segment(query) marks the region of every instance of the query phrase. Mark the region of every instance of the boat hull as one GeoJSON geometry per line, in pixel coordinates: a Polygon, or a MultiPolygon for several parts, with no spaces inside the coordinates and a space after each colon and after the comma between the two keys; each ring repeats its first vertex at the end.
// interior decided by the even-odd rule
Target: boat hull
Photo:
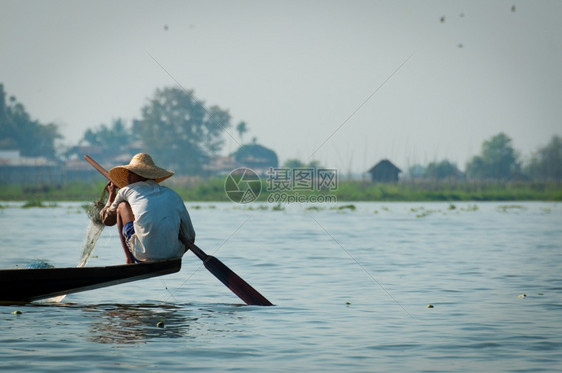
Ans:
{"type": "Polygon", "coordinates": [[[6,269],[0,270],[0,302],[26,302],[105,287],[178,272],[181,268],[181,259],[158,261],[132,264],[98,267],[81,267],[25,269],[6,269]]]}

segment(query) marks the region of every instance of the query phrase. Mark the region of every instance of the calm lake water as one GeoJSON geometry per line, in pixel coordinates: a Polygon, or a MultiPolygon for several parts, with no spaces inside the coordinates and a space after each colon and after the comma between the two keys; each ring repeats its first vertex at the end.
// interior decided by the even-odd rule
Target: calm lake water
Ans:
{"type": "MultiPolygon", "coordinates": [[[[274,303],[275,307],[242,306],[241,301],[208,272],[191,252],[186,253],[180,273],[67,296],[62,304],[39,302],[27,305],[0,306],[0,370],[39,372],[80,371],[87,372],[238,371],[249,372],[326,371],[374,372],[473,371],[516,372],[560,371],[562,364],[562,203],[455,203],[454,209],[447,203],[354,203],[355,208],[333,209],[339,205],[289,205],[282,211],[272,211],[272,205],[198,204],[187,203],[197,234],[197,243],[205,252],[216,256],[274,303]],[[156,327],[161,320],[166,327],[156,327]]],[[[58,267],[78,265],[89,221],[78,203],[59,203],[57,208],[21,208],[16,203],[0,210],[0,268],[10,268],[43,258],[58,267]]],[[[115,227],[106,227],[87,266],[119,264],[125,262],[115,227]]]]}

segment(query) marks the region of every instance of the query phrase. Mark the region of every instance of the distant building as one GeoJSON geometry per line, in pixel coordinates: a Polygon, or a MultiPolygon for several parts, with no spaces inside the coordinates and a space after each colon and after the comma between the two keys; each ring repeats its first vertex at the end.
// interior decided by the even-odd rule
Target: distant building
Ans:
{"type": "Polygon", "coordinates": [[[249,168],[259,174],[264,174],[271,168],[277,168],[279,163],[277,155],[274,151],[256,143],[242,145],[237,151],[232,154],[236,162],[242,167],[249,168]]]}
{"type": "Polygon", "coordinates": [[[233,170],[241,166],[235,160],[234,156],[220,156],[215,158],[214,158],[207,164],[203,165],[203,168],[207,174],[215,176],[221,176],[225,175],[229,173],[233,170]]]}
{"type": "Polygon", "coordinates": [[[84,155],[89,155],[108,170],[115,166],[123,164],[128,164],[134,155],[142,151],[142,143],[137,141],[110,151],[104,150],[102,146],[79,145],[72,148],[67,153],[67,159],[64,164],[63,169],[65,177],[65,181],[69,182],[74,181],[80,181],[89,182],[98,180],[106,180],[89,163],[84,160],[84,155]]]}
{"type": "Polygon", "coordinates": [[[65,162],[63,166],[64,176],[64,182],[70,182],[77,181],[92,182],[105,180],[101,174],[90,165],[83,159],[72,159],[65,162]]]}
{"type": "Polygon", "coordinates": [[[401,170],[388,160],[384,159],[379,162],[367,172],[371,174],[371,178],[373,182],[386,183],[397,183],[399,178],[399,174],[401,170]]]}
{"type": "Polygon", "coordinates": [[[20,184],[26,186],[44,184],[59,184],[62,176],[62,169],[56,162],[48,160],[43,157],[23,157],[19,150],[2,150],[0,153],[0,183],[8,185],[20,184]]]}

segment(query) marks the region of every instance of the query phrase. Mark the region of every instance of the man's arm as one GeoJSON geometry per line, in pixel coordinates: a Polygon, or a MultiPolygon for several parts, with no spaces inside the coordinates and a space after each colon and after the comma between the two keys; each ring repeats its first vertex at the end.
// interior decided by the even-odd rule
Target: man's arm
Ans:
{"type": "Polygon", "coordinates": [[[184,204],[183,207],[183,211],[181,216],[180,227],[180,233],[184,238],[193,243],[195,242],[195,231],[194,229],[188,212],[184,204]]]}
{"type": "Polygon", "coordinates": [[[108,182],[106,188],[109,194],[108,200],[104,208],[100,212],[100,217],[103,224],[107,226],[114,226],[117,222],[117,213],[116,209],[112,209],[111,207],[116,198],[117,193],[116,192],[116,186],[112,182],[108,182]]]}

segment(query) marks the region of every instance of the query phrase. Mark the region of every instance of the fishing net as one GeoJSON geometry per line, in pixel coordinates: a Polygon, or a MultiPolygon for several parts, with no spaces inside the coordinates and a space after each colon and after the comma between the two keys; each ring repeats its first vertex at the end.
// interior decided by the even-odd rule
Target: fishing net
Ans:
{"type": "Polygon", "coordinates": [[[99,200],[93,202],[89,205],[86,206],[86,212],[91,222],[99,225],[103,225],[102,221],[101,223],[100,213],[107,201],[108,195],[105,187],[100,196],[99,200]]]}
{"type": "MultiPolygon", "coordinates": [[[[77,267],[85,267],[104,228],[104,224],[101,222],[100,213],[106,203],[108,197],[106,189],[104,189],[98,201],[94,201],[89,205],[83,206],[86,211],[86,213],[90,220],[85,240],[83,246],[83,251],[79,263],[77,267]]],[[[57,302],[61,302],[67,295],[61,295],[50,299],[50,301],[57,302]]]]}
{"type": "Polygon", "coordinates": [[[30,269],[52,268],[54,268],[54,265],[43,259],[38,259],[34,260],[28,264],[27,264],[25,268],[30,269]]]}
{"type": "Polygon", "coordinates": [[[87,263],[96,244],[103,230],[104,226],[100,217],[100,212],[105,205],[108,197],[105,187],[98,200],[93,202],[86,210],[86,212],[90,220],[88,230],[84,244],[81,258],[78,267],[84,267],[87,263]]]}
{"type": "Polygon", "coordinates": [[[79,263],[78,267],[84,267],[87,263],[96,244],[104,228],[104,225],[95,223],[92,220],[89,224],[88,233],[87,231],[86,239],[84,243],[82,255],[79,263]]]}

